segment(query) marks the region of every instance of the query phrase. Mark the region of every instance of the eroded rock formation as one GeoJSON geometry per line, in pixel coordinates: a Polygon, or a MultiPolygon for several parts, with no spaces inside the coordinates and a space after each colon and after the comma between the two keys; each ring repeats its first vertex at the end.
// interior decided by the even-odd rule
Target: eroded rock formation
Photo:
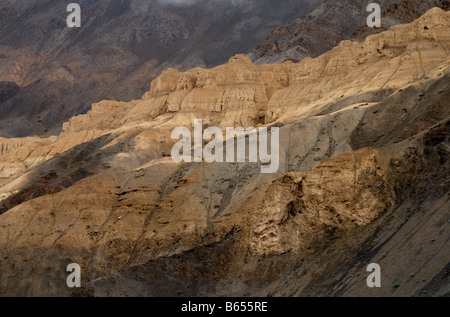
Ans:
{"type": "Polygon", "coordinates": [[[248,57],[238,54],[226,64],[211,69],[195,68],[183,73],[170,68],[152,82],[151,89],[142,99],[129,102],[103,101],[93,105],[92,110],[67,122],[59,136],[45,139],[0,139],[0,288],[7,295],[221,295],[421,295],[425,289],[428,295],[448,294],[447,276],[443,272],[448,265],[449,147],[450,12],[435,8],[410,24],[396,26],[385,32],[371,36],[361,43],[345,41],[318,58],[275,65],[254,65],[248,57]],[[173,141],[170,136],[173,127],[191,127],[195,118],[203,119],[205,125],[223,127],[280,126],[280,170],[274,174],[261,174],[259,163],[174,163],[170,157],[173,141]],[[384,289],[368,289],[365,283],[363,262],[382,264],[384,289]],[[83,268],[83,287],[75,293],[67,288],[65,266],[75,262],[83,268]],[[418,283],[411,281],[411,273],[427,281],[418,283]],[[389,287],[389,283],[401,283],[400,288],[389,287]]]}

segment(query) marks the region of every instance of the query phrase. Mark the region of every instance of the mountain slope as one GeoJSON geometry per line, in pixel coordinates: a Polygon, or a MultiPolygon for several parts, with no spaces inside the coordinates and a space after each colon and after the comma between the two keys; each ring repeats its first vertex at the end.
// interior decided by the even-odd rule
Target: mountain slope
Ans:
{"type": "Polygon", "coordinates": [[[370,12],[366,11],[368,4],[374,2],[368,0],[364,1],[350,0],[329,0],[322,2],[320,6],[314,10],[306,17],[299,17],[294,25],[288,26],[284,25],[276,28],[252,51],[250,55],[256,64],[275,63],[280,63],[286,60],[299,61],[306,57],[316,57],[331,49],[343,40],[355,40],[362,41],[369,35],[384,31],[395,25],[412,22],[433,7],[439,7],[445,10],[450,10],[450,2],[446,0],[385,0],[377,1],[382,11],[382,22],[380,28],[368,28],[366,20],[370,12]]]}
{"type": "Polygon", "coordinates": [[[7,295],[145,295],[149,296],[206,295],[229,296],[259,295],[374,296],[448,295],[448,268],[449,144],[450,12],[435,8],[410,24],[396,26],[385,32],[370,36],[362,43],[345,41],[318,58],[272,65],[254,65],[247,56],[237,55],[225,64],[211,69],[195,68],[182,73],[170,68],[152,82],[151,89],[142,99],[129,102],[103,101],[94,105],[92,110],[67,122],[61,135],[47,139],[1,139],[0,174],[3,185],[0,189],[0,287],[7,295]],[[174,127],[192,127],[194,118],[202,118],[206,126],[280,126],[280,169],[276,174],[261,174],[259,163],[174,163],[170,157],[172,145],[171,134],[174,127]],[[70,263],[79,263],[83,270],[83,287],[75,292],[67,288],[65,267],[70,263]],[[369,289],[364,278],[366,263],[379,263],[382,267],[382,289],[369,289]]]}
{"type": "Polygon", "coordinates": [[[78,1],[82,9],[82,28],[71,29],[66,26],[67,2],[59,0],[36,0],[18,1],[2,0],[0,7],[0,137],[15,137],[59,133],[63,122],[75,115],[86,112],[92,103],[105,99],[129,100],[141,97],[148,88],[151,80],[169,66],[183,70],[197,66],[210,67],[226,62],[233,54],[248,52],[275,26],[286,21],[292,21],[299,15],[306,14],[320,2],[313,0],[297,1],[256,0],[240,2],[230,0],[220,1],[197,0],[186,3],[155,0],[114,0],[98,1],[84,0],[78,1]]]}

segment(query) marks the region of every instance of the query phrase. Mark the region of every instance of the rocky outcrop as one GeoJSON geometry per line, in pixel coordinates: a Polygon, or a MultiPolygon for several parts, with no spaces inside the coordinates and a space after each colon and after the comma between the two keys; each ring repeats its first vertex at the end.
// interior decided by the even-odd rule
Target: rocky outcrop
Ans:
{"type": "Polygon", "coordinates": [[[256,209],[252,216],[253,234],[251,244],[252,253],[268,255],[286,253],[294,250],[302,249],[306,252],[313,252],[313,246],[321,243],[315,239],[326,236],[335,237],[355,228],[368,225],[393,206],[392,192],[388,183],[385,170],[381,168],[377,153],[371,149],[364,149],[359,151],[347,153],[333,158],[322,163],[317,167],[306,173],[290,173],[273,183],[266,192],[266,197],[261,207],[256,209]]]}

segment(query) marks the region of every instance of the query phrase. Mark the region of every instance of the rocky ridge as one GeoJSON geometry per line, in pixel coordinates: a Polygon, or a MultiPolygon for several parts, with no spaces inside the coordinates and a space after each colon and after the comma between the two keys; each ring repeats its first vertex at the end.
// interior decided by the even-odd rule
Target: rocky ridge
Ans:
{"type": "Polygon", "coordinates": [[[446,0],[385,0],[377,1],[382,10],[382,22],[380,28],[368,28],[366,18],[370,13],[366,11],[367,6],[374,1],[340,0],[324,1],[306,17],[299,17],[293,25],[278,26],[259,44],[255,48],[250,54],[255,63],[259,64],[274,63],[279,63],[289,60],[297,62],[307,57],[316,57],[326,52],[343,40],[363,41],[369,35],[384,31],[395,25],[412,22],[433,7],[439,7],[445,10],[450,10],[450,2],[446,0]]]}
{"type": "Polygon", "coordinates": [[[156,0],[106,0],[100,1],[82,0],[78,1],[82,9],[82,27],[73,29],[67,27],[66,23],[68,2],[58,0],[30,0],[24,1],[2,0],[0,4],[0,137],[22,137],[36,135],[57,135],[61,130],[62,123],[74,116],[88,111],[93,103],[106,99],[129,101],[142,96],[148,89],[150,82],[169,66],[182,70],[198,66],[211,67],[226,62],[233,54],[249,52],[274,26],[287,21],[293,21],[298,15],[307,14],[320,0],[288,0],[281,2],[275,0],[225,1],[198,0],[185,2],[171,2],[156,0]]]}

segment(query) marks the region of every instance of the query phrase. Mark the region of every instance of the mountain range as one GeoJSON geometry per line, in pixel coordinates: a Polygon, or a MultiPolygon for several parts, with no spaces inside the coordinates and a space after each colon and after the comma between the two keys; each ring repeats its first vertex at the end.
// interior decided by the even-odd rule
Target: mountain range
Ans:
{"type": "Polygon", "coordinates": [[[297,17],[308,14],[318,4],[320,0],[251,0],[245,1],[223,0],[169,1],[155,0],[104,0],[100,1],[84,0],[76,1],[81,5],[82,27],[71,29],[66,24],[68,2],[59,0],[30,0],[24,1],[2,0],[0,6],[0,137],[20,137],[36,135],[57,135],[61,130],[62,124],[73,116],[87,112],[93,103],[106,99],[126,101],[140,98],[148,89],[152,80],[169,66],[183,71],[196,66],[209,67],[224,63],[234,54],[248,52],[256,45],[277,25],[293,22],[297,17]]]}
{"type": "MultiPolygon", "coordinates": [[[[448,257],[450,178],[450,106],[450,11],[433,8],[410,23],[396,25],[358,41],[344,40],[317,57],[274,64],[255,64],[249,56],[240,54],[215,67],[196,67],[183,71],[173,68],[166,69],[152,81],[150,89],[139,99],[124,101],[105,100],[95,103],[87,113],[72,117],[63,124],[60,134],[49,137],[0,138],[0,289],[3,296],[410,296],[449,296],[448,257]],[[279,171],[272,174],[260,174],[261,163],[175,163],[171,156],[173,128],[192,127],[194,120],[201,118],[208,127],[278,127],[280,132],[279,171]],[[77,262],[82,268],[83,287],[74,291],[66,287],[66,266],[77,262]],[[378,263],[382,269],[382,288],[366,287],[368,263],[378,263]]],[[[17,88],[8,84],[8,97],[17,88]]],[[[121,90],[112,84],[110,90],[121,90]]]]}

